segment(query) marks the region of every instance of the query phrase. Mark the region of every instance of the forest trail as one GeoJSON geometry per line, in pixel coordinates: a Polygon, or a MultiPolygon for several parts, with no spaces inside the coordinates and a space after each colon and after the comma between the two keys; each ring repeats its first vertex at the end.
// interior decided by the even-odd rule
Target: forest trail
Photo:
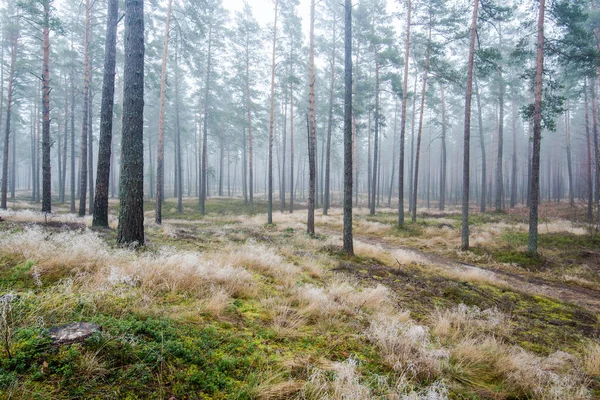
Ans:
{"type": "MultiPolygon", "coordinates": [[[[439,268],[452,270],[459,273],[466,273],[473,272],[485,275],[491,281],[519,292],[546,297],[576,305],[596,313],[600,313],[600,292],[587,288],[571,286],[562,286],[539,279],[497,269],[490,269],[456,261],[431,253],[422,251],[412,247],[394,244],[383,239],[354,234],[354,240],[371,245],[380,247],[384,250],[390,252],[399,250],[411,253],[422,259],[425,264],[429,264],[439,268]]],[[[342,238],[339,234],[333,231],[325,230],[325,234],[342,238]]]]}

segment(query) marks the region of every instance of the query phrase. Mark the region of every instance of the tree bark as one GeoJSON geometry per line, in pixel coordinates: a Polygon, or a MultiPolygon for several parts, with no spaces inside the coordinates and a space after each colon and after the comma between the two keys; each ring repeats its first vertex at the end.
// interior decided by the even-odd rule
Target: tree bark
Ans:
{"type": "Polygon", "coordinates": [[[68,87],[66,74],[65,79],[64,86],[65,90],[64,107],[64,126],[63,145],[63,149],[62,154],[63,160],[62,164],[63,166],[62,170],[61,187],[59,188],[59,192],[60,202],[64,203],[66,199],[66,182],[67,174],[66,176],[67,164],[68,142],[68,129],[69,113],[68,94],[67,87],[68,87]]]}
{"type": "Polygon", "coordinates": [[[93,220],[92,225],[98,227],[108,227],[108,198],[112,151],[112,132],[114,97],[115,89],[116,45],[118,17],[118,0],[109,0],[108,4],[106,36],[105,41],[104,72],[101,105],[99,148],[96,183],[96,189],[93,214],[93,220]]]}
{"type": "MultiPolygon", "coordinates": [[[[499,108],[498,127],[498,139],[496,171],[496,182],[495,205],[496,212],[501,212],[503,208],[502,206],[502,202],[504,195],[503,166],[503,148],[504,140],[503,136],[504,130],[504,97],[505,87],[502,73],[502,69],[501,65],[498,69],[499,87],[499,91],[498,104],[499,108]]],[[[502,45],[502,37],[500,32],[500,48],[502,45]]]]}
{"type": "MultiPolygon", "coordinates": [[[[175,184],[177,196],[177,212],[182,214],[183,210],[182,198],[183,196],[182,160],[181,141],[180,110],[180,97],[179,93],[180,89],[180,82],[179,55],[178,51],[179,49],[179,42],[176,40],[175,55],[175,128],[176,132],[175,149],[176,156],[175,159],[176,163],[175,167],[176,173],[176,179],[175,184]]],[[[176,39],[178,39],[177,35],[176,39]]]]}
{"type": "Polygon", "coordinates": [[[483,126],[483,122],[482,109],[477,80],[474,84],[475,88],[475,92],[478,111],[478,123],[482,163],[481,183],[482,185],[480,203],[480,213],[486,213],[487,189],[487,168],[486,151],[484,133],[483,126]]]}
{"type": "Polygon", "coordinates": [[[164,142],[165,120],[166,83],[167,79],[167,65],[170,29],[172,0],[168,0],[163,47],[161,73],[159,109],[159,121],[158,134],[157,157],[156,190],[155,223],[162,224],[162,205],[164,201],[164,142]]]}
{"type": "Polygon", "coordinates": [[[517,135],[516,123],[517,119],[517,112],[516,101],[517,100],[513,99],[512,106],[512,120],[513,142],[512,166],[511,189],[511,194],[510,207],[513,208],[516,206],[517,198],[517,135]]]}
{"type": "MultiPolygon", "coordinates": [[[[19,32],[12,32],[10,36],[9,41],[11,48],[11,57],[9,74],[8,79],[8,86],[6,110],[6,119],[4,141],[2,175],[2,181],[0,203],[0,208],[7,209],[8,171],[9,146],[10,142],[11,126],[11,121],[13,101],[16,68],[17,54],[19,43],[18,44],[19,32]]],[[[0,92],[0,97],[4,94],[0,92]]]]}
{"type": "MultiPolygon", "coordinates": [[[[70,71],[71,93],[70,118],[71,142],[71,164],[70,187],[71,196],[70,201],[70,212],[75,214],[76,190],[76,174],[75,151],[75,145],[76,147],[75,138],[75,95],[74,78],[74,74],[73,70],[70,71]]],[[[71,41],[71,51],[73,51],[73,44],[71,41]]]]}
{"type": "Polygon", "coordinates": [[[331,142],[333,119],[334,92],[335,78],[336,49],[337,37],[337,16],[334,9],[332,35],[332,47],[330,65],[330,85],[329,89],[330,93],[329,103],[327,135],[326,159],[324,183],[324,191],[323,212],[324,216],[328,214],[328,210],[330,206],[330,175],[331,153],[331,142]]]}
{"type": "MultiPolygon", "coordinates": [[[[90,89],[88,120],[88,186],[89,191],[88,202],[88,209],[90,214],[93,214],[94,204],[94,190],[93,167],[93,101],[93,95],[90,89]]],[[[90,73],[90,86],[92,85],[92,74],[90,73]]],[[[91,73],[92,69],[90,65],[90,71],[91,73]]]]}
{"type": "Polygon", "coordinates": [[[570,110],[566,104],[565,117],[565,126],[566,144],[567,166],[568,170],[569,188],[569,202],[571,207],[575,207],[574,194],[574,187],[572,165],[571,143],[570,130],[570,110]]]}
{"type": "MultiPolygon", "coordinates": [[[[211,21],[208,28],[208,46],[207,71],[205,84],[204,115],[203,125],[202,160],[200,200],[200,211],[201,215],[206,215],[205,203],[208,191],[207,178],[207,168],[208,164],[207,161],[208,149],[207,151],[208,141],[207,137],[208,129],[208,109],[210,90],[210,81],[212,50],[212,33],[213,27],[211,21]]],[[[251,207],[252,205],[252,199],[251,201],[251,207]]]]}
{"type": "Polygon", "coordinates": [[[253,140],[252,123],[251,100],[249,65],[250,61],[249,46],[249,32],[246,32],[245,54],[246,70],[245,78],[246,88],[247,117],[248,125],[248,151],[249,183],[248,187],[249,193],[250,213],[254,213],[253,193],[254,195],[254,180],[253,157],[253,140]]]}
{"type": "Polygon", "coordinates": [[[395,173],[396,167],[395,169],[396,163],[396,154],[397,138],[398,134],[397,129],[397,119],[398,103],[397,98],[395,99],[394,112],[393,137],[392,158],[391,169],[390,167],[391,175],[388,196],[388,201],[387,205],[389,209],[391,206],[391,199],[393,194],[395,173]]]}
{"type": "MultiPolygon", "coordinates": [[[[416,223],[417,213],[418,184],[419,168],[419,164],[421,143],[423,126],[423,118],[425,102],[426,87],[430,56],[430,48],[429,42],[427,46],[425,65],[421,95],[420,115],[419,120],[419,126],[417,136],[417,143],[415,159],[414,174],[413,202],[412,213],[412,221],[416,223]]],[[[429,31],[428,41],[431,40],[431,28],[430,26],[429,31]]]]}
{"type": "Polygon", "coordinates": [[[51,154],[50,131],[50,77],[49,64],[50,42],[50,0],[44,0],[43,7],[43,56],[42,79],[42,168],[43,172],[42,183],[42,213],[51,213],[51,154]]]}
{"type": "Polygon", "coordinates": [[[538,236],[538,212],[540,185],[539,179],[540,169],[540,161],[542,109],[543,69],[544,26],[545,0],[540,0],[537,29],[538,30],[537,45],[536,70],[535,81],[535,96],[533,125],[533,142],[532,165],[531,192],[531,197],[529,227],[529,235],[528,250],[530,254],[537,254],[538,236]]]}
{"type": "Polygon", "coordinates": [[[269,139],[268,148],[268,219],[267,223],[272,225],[273,221],[272,216],[273,203],[273,145],[274,127],[275,97],[275,79],[276,57],[277,24],[278,16],[278,0],[275,0],[274,26],[273,29],[272,52],[271,78],[270,101],[269,139]]]}
{"type": "Polygon", "coordinates": [[[479,0],[474,0],[474,6],[470,32],[470,43],[468,61],[468,66],[466,87],[465,102],[464,136],[463,173],[462,213],[462,233],[461,247],[464,251],[469,249],[469,227],[468,223],[469,203],[470,144],[471,109],[472,91],[475,44],[477,33],[477,18],[478,14],[479,0]]]}
{"type": "Polygon", "coordinates": [[[307,233],[314,236],[315,230],[314,221],[315,199],[316,162],[316,142],[315,111],[315,88],[314,43],[315,2],[315,0],[311,0],[310,16],[309,51],[309,116],[310,120],[309,127],[309,193],[308,208],[307,233]]]}
{"type": "Polygon", "coordinates": [[[588,100],[587,77],[584,80],[584,96],[585,118],[585,123],[587,158],[587,198],[588,202],[587,211],[588,222],[591,223],[593,222],[593,180],[592,167],[593,163],[591,150],[592,146],[589,123],[589,107],[588,100]]]}
{"type": "Polygon", "coordinates": [[[443,211],[445,209],[446,191],[447,167],[447,156],[446,133],[446,113],[445,94],[444,87],[445,86],[441,85],[441,99],[442,117],[441,140],[441,167],[440,182],[439,205],[439,209],[443,211]]]}
{"type": "Polygon", "coordinates": [[[379,145],[379,75],[380,65],[378,61],[376,61],[375,72],[375,108],[374,123],[375,123],[374,136],[373,168],[372,172],[373,174],[370,207],[370,215],[375,215],[376,200],[378,185],[378,175],[379,145]]]}
{"type": "Polygon", "coordinates": [[[91,23],[90,16],[91,0],[86,0],[85,14],[84,51],[84,77],[83,100],[83,114],[82,129],[80,145],[80,193],[80,198],[78,215],[81,217],[85,216],[86,212],[87,181],[88,155],[88,129],[89,97],[90,75],[90,65],[89,48],[91,23]]]}
{"type": "Polygon", "coordinates": [[[351,0],[345,0],[345,54],[344,59],[345,65],[344,74],[345,84],[344,107],[344,191],[343,244],[343,248],[345,253],[353,256],[352,211],[353,180],[352,173],[353,162],[352,158],[353,154],[352,103],[353,78],[352,69],[352,7],[351,0]]]}
{"type": "Polygon", "coordinates": [[[118,235],[117,242],[122,245],[135,245],[140,246],[144,244],[143,179],[144,171],[143,136],[144,120],[143,115],[144,101],[144,21],[143,0],[126,0],[125,4],[124,65],[124,78],[121,169],[119,194],[120,202],[118,235]]]}

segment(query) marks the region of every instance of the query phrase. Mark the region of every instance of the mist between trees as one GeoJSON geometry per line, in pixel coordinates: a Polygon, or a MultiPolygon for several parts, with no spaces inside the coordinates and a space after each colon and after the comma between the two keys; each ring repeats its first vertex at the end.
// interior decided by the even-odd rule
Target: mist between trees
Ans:
{"type": "MultiPolygon", "coordinates": [[[[600,163],[598,137],[597,71],[600,33],[594,1],[527,2],[415,0],[400,3],[398,13],[390,11],[386,0],[364,0],[343,4],[338,0],[310,1],[310,15],[299,15],[300,0],[274,0],[271,25],[261,27],[253,14],[260,11],[246,3],[241,11],[231,12],[221,0],[97,1],[8,0],[2,2],[0,120],[2,165],[1,208],[8,208],[13,200],[31,199],[49,214],[54,204],[67,204],[81,216],[93,213],[95,226],[108,226],[109,199],[120,199],[119,241],[143,243],[143,200],[155,200],[155,222],[161,224],[164,199],[177,198],[177,213],[198,212],[183,207],[183,198],[196,198],[199,212],[204,215],[206,197],[241,197],[252,214],[255,199],[267,200],[267,222],[272,224],[272,212],[308,212],[307,232],[314,234],[314,210],[342,206],[345,192],[347,217],[354,208],[398,210],[398,226],[404,226],[406,211],[414,222],[418,208],[439,209],[463,205],[463,249],[469,248],[468,213],[531,207],[529,252],[537,252],[537,206],[539,202],[586,203],[587,211],[580,219],[594,223],[600,198],[600,163]],[[302,29],[308,19],[309,33],[302,29]]],[[[352,253],[350,228],[347,251],[352,253]]]]}

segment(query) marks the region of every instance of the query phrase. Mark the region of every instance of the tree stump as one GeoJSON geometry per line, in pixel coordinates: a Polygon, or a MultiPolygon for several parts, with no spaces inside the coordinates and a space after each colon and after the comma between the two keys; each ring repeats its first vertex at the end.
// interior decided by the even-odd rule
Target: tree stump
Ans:
{"type": "Polygon", "coordinates": [[[75,323],[58,326],[50,329],[49,333],[54,345],[63,345],[75,343],[83,341],[97,332],[101,332],[102,328],[97,324],[82,322],[75,323]]]}

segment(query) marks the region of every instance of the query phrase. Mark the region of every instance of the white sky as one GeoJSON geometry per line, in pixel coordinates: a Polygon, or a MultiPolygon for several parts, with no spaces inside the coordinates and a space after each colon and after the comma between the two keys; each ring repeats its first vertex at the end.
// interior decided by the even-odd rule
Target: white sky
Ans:
{"type": "MultiPolygon", "coordinates": [[[[272,26],[274,13],[274,0],[248,0],[248,2],[252,8],[255,17],[262,27],[267,27],[272,26]]],[[[302,19],[303,29],[306,36],[308,35],[309,28],[310,6],[310,0],[300,0],[300,3],[297,9],[299,17],[302,19]]],[[[224,7],[231,11],[232,14],[243,9],[244,0],[223,0],[224,7]]],[[[398,0],[387,0],[387,9],[388,13],[397,10],[400,5],[398,0]]],[[[394,25],[397,25],[398,21],[394,21],[394,25]]],[[[341,4],[343,0],[339,0],[341,4]]],[[[316,6],[318,9],[318,4],[316,6]]]]}
{"type": "MultiPolygon", "coordinates": [[[[254,16],[263,27],[272,26],[274,13],[274,4],[273,0],[248,0],[248,2],[253,9],[254,16]]],[[[300,4],[298,8],[298,13],[303,21],[304,30],[308,32],[308,23],[310,12],[310,1],[306,0],[300,0],[300,4]]],[[[239,11],[243,9],[244,0],[223,0],[223,5],[232,12],[239,11]]]]}

